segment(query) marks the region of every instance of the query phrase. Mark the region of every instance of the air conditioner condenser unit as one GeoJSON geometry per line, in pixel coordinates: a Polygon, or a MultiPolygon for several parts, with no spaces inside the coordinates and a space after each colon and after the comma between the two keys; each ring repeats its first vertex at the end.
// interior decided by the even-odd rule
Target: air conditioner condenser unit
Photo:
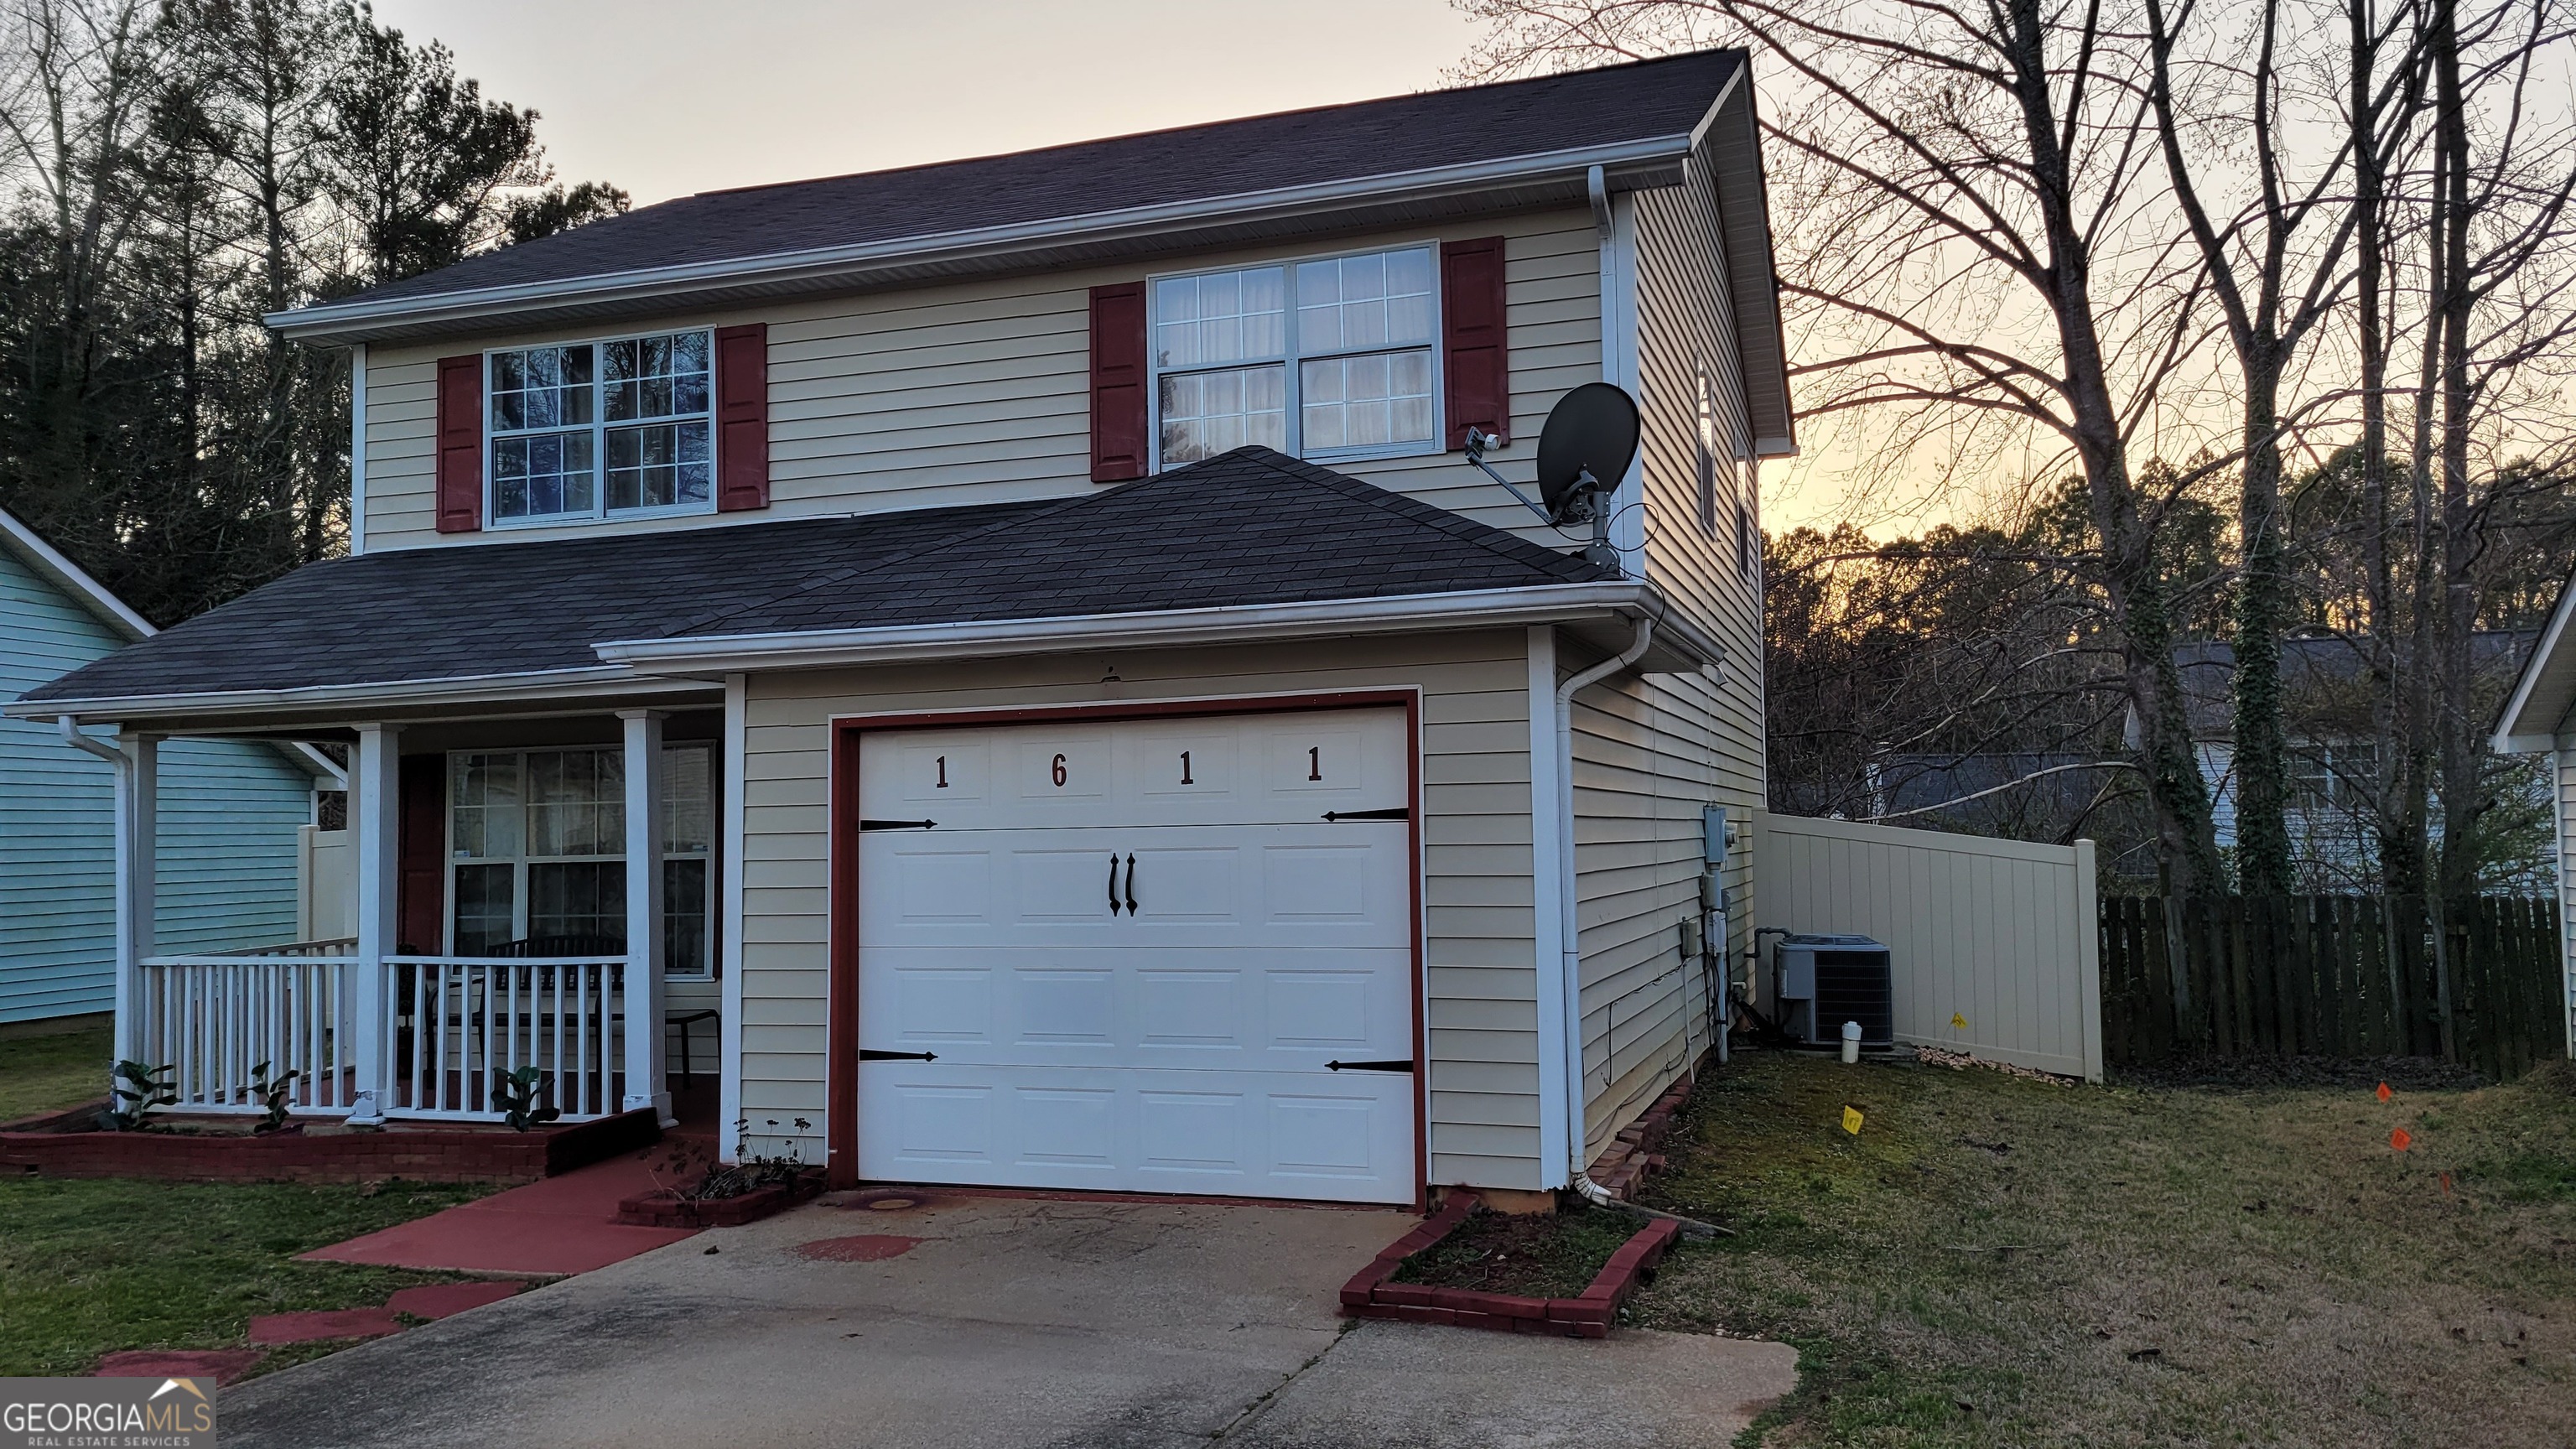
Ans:
{"type": "Polygon", "coordinates": [[[1888,947],[1866,936],[1788,934],[1771,938],[1771,980],[1774,1007],[1784,1031],[1799,1043],[1816,1047],[1839,1047],[1843,1022],[1859,1022],[1863,1047],[1893,1047],[1892,956],[1888,947]]]}

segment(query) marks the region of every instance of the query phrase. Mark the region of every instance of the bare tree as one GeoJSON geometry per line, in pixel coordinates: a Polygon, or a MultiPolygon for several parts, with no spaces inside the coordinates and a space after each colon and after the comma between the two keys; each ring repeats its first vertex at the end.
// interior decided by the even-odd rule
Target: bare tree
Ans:
{"type": "MultiPolygon", "coordinates": [[[[2252,0],[2251,6],[2145,0],[2152,106],[2171,193],[2197,248],[2234,353],[2240,397],[2239,577],[2234,618],[2233,755],[2237,883],[2246,894],[2287,894],[2294,888],[2279,644],[2289,611],[2281,498],[2285,436],[2284,392],[2302,348],[2344,300],[2358,212],[2340,192],[2345,151],[2298,145],[2299,100],[2330,106],[2338,97],[2322,86],[2302,97],[2290,80],[2302,62],[2334,54],[2321,40],[2300,44],[2302,12],[2288,0],[2252,0]],[[2252,29],[2251,58],[2245,58],[2241,28],[2252,29]]],[[[2364,116],[2386,111],[2388,80],[2355,100],[2364,116]]],[[[2381,145],[2374,127],[2347,135],[2344,147],[2381,145]]]]}
{"type": "Polygon", "coordinates": [[[2464,15],[2457,0],[2430,0],[2425,37],[2433,84],[2433,173],[2425,213],[2427,303],[2416,402],[2415,487],[2435,497],[2436,535],[2419,552],[2419,610],[2437,646],[2438,671],[2416,670],[2435,695],[2431,710],[2443,841],[2437,894],[2454,899],[2475,890],[2474,855],[2447,845],[2470,839],[2491,802],[2482,786],[2485,720],[2476,698],[2477,573],[2494,510],[2569,465],[2564,416],[2547,419],[2539,432],[2518,424],[2536,381],[2545,408],[2567,378],[2576,341],[2576,229],[2569,212],[2576,195],[2576,116],[2544,66],[2563,57],[2576,34],[2557,0],[2506,0],[2464,15]],[[2539,449],[2542,465],[2511,468],[2499,447],[2539,449]]]}
{"type": "Polygon", "coordinates": [[[2153,68],[2138,16],[2088,7],[2007,0],[1984,6],[1921,0],[1896,7],[1857,0],[1726,0],[1655,4],[1472,0],[1497,33],[1473,63],[1487,70],[1533,67],[1575,58],[1653,53],[1722,36],[1741,36],[1774,71],[1763,132],[1781,166],[1780,205],[1836,239],[1791,249],[1781,287],[1810,333],[1803,415],[1859,410],[1982,417],[2050,439],[2081,473],[2096,550],[2087,565],[2111,615],[2166,889],[2182,895],[2225,889],[2206,787],[2194,755],[2173,651],[2172,592],[2156,543],[2169,496],[2140,488],[2134,452],[2176,419],[2165,390],[2204,341],[2194,321],[2203,268],[2161,214],[2148,100],[2153,68]]]}

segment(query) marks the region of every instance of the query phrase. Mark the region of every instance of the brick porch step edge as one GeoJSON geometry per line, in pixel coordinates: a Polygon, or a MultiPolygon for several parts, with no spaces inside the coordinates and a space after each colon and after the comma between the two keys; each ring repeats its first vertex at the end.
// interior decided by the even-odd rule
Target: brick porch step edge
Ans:
{"type": "Polygon", "coordinates": [[[1343,1317],[1383,1319],[1596,1339],[1606,1337],[1620,1307],[1661,1262],[1680,1225],[1667,1219],[1650,1222],[1615,1251],[1581,1296],[1570,1299],[1549,1299],[1387,1282],[1402,1261],[1444,1239],[1480,1204],[1475,1193],[1453,1192],[1440,1211],[1382,1251],[1344,1285],[1339,1294],[1343,1317]]]}

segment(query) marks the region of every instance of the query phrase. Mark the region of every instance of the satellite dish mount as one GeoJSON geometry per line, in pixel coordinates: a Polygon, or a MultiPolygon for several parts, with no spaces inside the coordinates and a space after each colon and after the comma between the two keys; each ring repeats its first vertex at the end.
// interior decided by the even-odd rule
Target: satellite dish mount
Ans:
{"type": "Polygon", "coordinates": [[[1539,442],[1537,464],[1540,498],[1535,501],[1483,461],[1485,452],[1502,444],[1494,435],[1470,428],[1466,448],[1467,460],[1550,525],[1560,527],[1589,522],[1592,536],[1583,557],[1613,572],[1620,570],[1619,554],[1608,538],[1612,495],[1635,457],[1639,438],[1639,412],[1633,399],[1616,385],[1595,382],[1572,389],[1552,409],[1539,442]]]}

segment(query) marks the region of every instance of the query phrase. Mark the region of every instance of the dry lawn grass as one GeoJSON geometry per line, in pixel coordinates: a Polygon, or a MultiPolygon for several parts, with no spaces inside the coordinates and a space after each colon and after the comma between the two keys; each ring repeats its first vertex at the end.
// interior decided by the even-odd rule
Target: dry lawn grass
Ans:
{"type": "Polygon", "coordinates": [[[2576,1446],[2576,1068],[2564,1062],[2513,1085],[2399,1093],[2385,1105],[2361,1087],[2206,1088],[2053,1086],[1979,1069],[1863,1065],[1752,1053],[1707,1076],[1648,1201],[1734,1226],[1739,1236],[1686,1249],[1635,1304],[1633,1322],[1784,1338],[1803,1349],[1802,1389],[1746,1436],[1767,1445],[2079,1445],[2576,1446]],[[1866,1114],[1857,1139],[1838,1125],[1846,1103],[1866,1114]],[[2390,1150],[2394,1127],[2413,1133],[2411,1151],[2390,1150]]]}

